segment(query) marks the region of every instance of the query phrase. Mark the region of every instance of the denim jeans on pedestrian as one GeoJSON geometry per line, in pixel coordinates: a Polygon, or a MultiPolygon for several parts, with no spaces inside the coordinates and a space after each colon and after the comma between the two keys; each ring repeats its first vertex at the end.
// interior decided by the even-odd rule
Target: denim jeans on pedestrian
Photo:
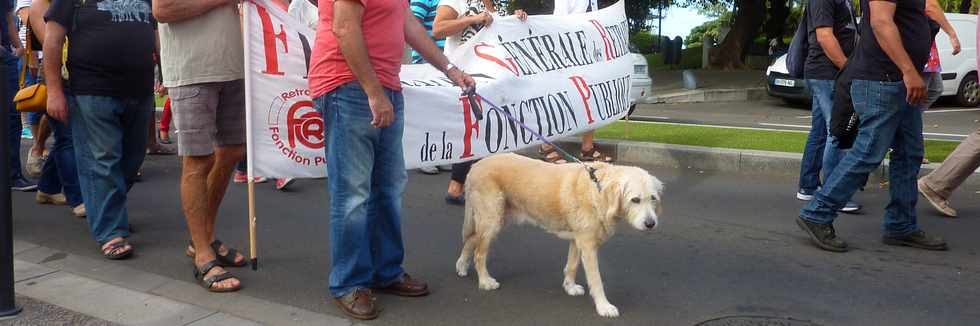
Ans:
{"type": "Polygon", "coordinates": [[[394,107],[395,120],[388,128],[379,129],[371,126],[372,115],[365,92],[356,82],[351,82],[315,99],[315,106],[324,119],[328,178],[330,201],[331,252],[332,266],[329,283],[331,295],[341,297],[359,288],[382,287],[400,281],[404,272],[402,266],[404,255],[400,225],[401,199],[407,178],[404,161],[402,139],[404,118],[403,113],[404,102],[401,93],[386,89],[385,93],[394,107]]]}
{"type": "Polygon", "coordinates": [[[13,180],[23,178],[20,156],[20,151],[22,132],[23,127],[20,113],[16,111],[16,107],[13,103],[13,99],[19,88],[19,75],[20,67],[19,65],[20,59],[5,49],[0,49],[0,64],[4,64],[3,71],[5,75],[0,78],[6,78],[7,86],[7,98],[2,99],[9,103],[8,116],[9,120],[8,141],[10,150],[9,154],[10,166],[9,177],[13,180]]]}
{"type": "Polygon", "coordinates": [[[38,191],[50,194],[63,193],[70,207],[75,207],[83,203],[83,198],[80,189],[71,126],[49,116],[48,124],[52,129],[54,140],[53,146],[50,150],[49,159],[45,161],[41,171],[41,176],[38,183],[38,191]]]}
{"type": "Polygon", "coordinates": [[[117,237],[127,237],[129,233],[128,217],[126,209],[127,193],[134,182],[145,156],[147,140],[147,127],[154,108],[154,103],[152,93],[145,96],[128,98],[86,95],[77,95],[69,97],[70,109],[70,124],[72,129],[79,180],[85,204],[91,233],[100,244],[117,237]]]}
{"type": "Polygon", "coordinates": [[[904,237],[918,230],[916,208],[918,195],[916,182],[924,152],[922,129],[922,111],[906,102],[906,91],[904,83],[861,80],[854,80],[851,87],[851,94],[855,110],[859,115],[861,122],[853,148],[847,151],[837,167],[831,172],[823,186],[816,194],[814,199],[801,210],[801,218],[813,223],[830,224],[837,217],[837,212],[851,197],[865,181],[870,173],[878,167],[891,147],[889,171],[890,189],[890,201],[886,208],[883,225],[884,235],[890,237],[904,237]]]}
{"type": "Polygon", "coordinates": [[[834,80],[828,80],[806,79],[806,83],[812,94],[812,107],[811,128],[805,145],[800,174],[799,188],[808,191],[815,191],[821,184],[821,171],[825,181],[830,173],[836,167],[844,152],[837,147],[836,140],[829,132],[833,104],[834,80]]]}

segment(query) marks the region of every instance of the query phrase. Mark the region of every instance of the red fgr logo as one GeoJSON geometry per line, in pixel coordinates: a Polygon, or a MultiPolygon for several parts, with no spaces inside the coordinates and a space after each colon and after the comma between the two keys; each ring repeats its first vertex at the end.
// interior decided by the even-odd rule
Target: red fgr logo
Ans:
{"type": "Polygon", "coordinates": [[[295,103],[289,108],[286,119],[288,131],[288,139],[290,147],[295,148],[297,142],[311,149],[321,149],[325,147],[323,131],[324,131],[324,122],[320,116],[313,108],[313,103],[310,101],[301,101],[295,103]]]}
{"type": "Polygon", "coordinates": [[[309,91],[304,89],[283,92],[274,100],[267,119],[269,135],[277,153],[294,162],[306,166],[320,166],[326,163],[324,150],[326,146],[324,136],[325,124],[319,113],[315,110],[313,102],[309,100],[309,91]]]}

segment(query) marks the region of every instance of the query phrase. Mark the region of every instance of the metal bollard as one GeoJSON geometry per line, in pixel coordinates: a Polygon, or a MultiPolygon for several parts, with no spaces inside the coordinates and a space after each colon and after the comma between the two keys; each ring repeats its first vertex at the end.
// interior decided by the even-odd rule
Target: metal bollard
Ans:
{"type": "Polygon", "coordinates": [[[692,70],[683,70],[682,73],[684,88],[689,90],[693,90],[697,88],[698,87],[696,78],[692,70]]]}

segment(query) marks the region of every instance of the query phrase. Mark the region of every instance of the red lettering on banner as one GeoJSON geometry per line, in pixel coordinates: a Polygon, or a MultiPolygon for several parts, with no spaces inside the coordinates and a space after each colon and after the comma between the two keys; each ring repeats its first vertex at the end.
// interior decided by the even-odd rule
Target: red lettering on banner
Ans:
{"type": "MultiPolygon", "coordinates": [[[[464,136],[463,143],[464,147],[463,152],[460,158],[462,159],[474,156],[472,152],[472,139],[479,136],[479,123],[474,118],[471,113],[472,109],[470,106],[470,102],[467,97],[460,97],[460,101],[462,102],[464,114],[464,136]]],[[[478,96],[476,101],[478,106],[482,111],[482,103],[478,96]]]]}
{"type": "Polygon", "coordinates": [[[263,73],[271,75],[284,75],[284,73],[279,71],[278,54],[276,43],[277,40],[281,42],[285,53],[288,53],[288,49],[287,36],[283,25],[279,24],[280,33],[276,33],[271,18],[264,6],[256,5],[256,7],[262,26],[266,63],[266,67],[263,73]]]}
{"type": "Polygon", "coordinates": [[[573,76],[569,78],[575,86],[581,97],[582,98],[588,122],[591,125],[594,121],[589,104],[589,101],[592,95],[589,86],[584,79],[580,76],[573,76]]]}
{"type": "Polygon", "coordinates": [[[517,67],[512,58],[506,58],[507,62],[496,57],[490,54],[484,53],[479,50],[484,47],[494,48],[495,47],[484,42],[482,42],[474,46],[474,51],[477,57],[489,61],[498,65],[506,69],[511,72],[516,76],[519,76],[519,72],[517,67]]]}
{"type": "Polygon", "coordinates": [[[606,30],[603,26],[599,21],[592,19],[594,20],[589,20],[592,24],[598,31],[603,41],[605,52],[607,62],[608,61],[613,59],[613,46],[612,42],[609,38],[606,30]]]}
{"type": "Polygon", "coordinates": [[[308,148],[313,149],[321,149],[325,147],[323,132],[324,130],[324,123],[319,114],[315,111],[309,111],[297,116],[299,110],[305,108],[312,108],[314,104],[310,101],[299,101],[291,106],[287,112],[288,140],[291,148],[296,148],[296,141],[308,148]]]}

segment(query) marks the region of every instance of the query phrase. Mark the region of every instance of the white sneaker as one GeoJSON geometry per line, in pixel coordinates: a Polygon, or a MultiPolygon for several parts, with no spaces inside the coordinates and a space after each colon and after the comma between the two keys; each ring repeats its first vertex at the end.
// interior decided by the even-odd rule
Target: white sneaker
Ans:
{"type": "Polygon", "coordinates": [[[441,173],[438,167],[434,166],[426,166],[428,167],[423,167],[419,168],[419,171],[425,174],[433,175],[441,173]]]}

